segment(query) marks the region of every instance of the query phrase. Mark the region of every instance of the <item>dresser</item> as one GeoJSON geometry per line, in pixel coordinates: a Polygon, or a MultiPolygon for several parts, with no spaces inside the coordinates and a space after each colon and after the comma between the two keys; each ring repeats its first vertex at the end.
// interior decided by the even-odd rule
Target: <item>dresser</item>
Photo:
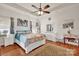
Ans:
{"type": "Polygon", "coordinates": [[[65,35],[64,38],[64,45],[66,42],[66,40],[70,41],[68,40],[74,40],[72,41],[76,40],[78,41],[77,43],[79,47],[79,37],[79,36],[75,35],[65,35]]]}

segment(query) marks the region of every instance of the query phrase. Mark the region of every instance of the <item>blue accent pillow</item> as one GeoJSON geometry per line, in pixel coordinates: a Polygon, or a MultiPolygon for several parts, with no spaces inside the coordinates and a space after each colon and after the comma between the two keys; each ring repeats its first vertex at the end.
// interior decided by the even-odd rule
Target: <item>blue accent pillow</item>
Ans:
{"type": "Polygon", "coordinates": [[[18,33],[16,33],[15,38],[20,41],[20,34],[18,33]]]}

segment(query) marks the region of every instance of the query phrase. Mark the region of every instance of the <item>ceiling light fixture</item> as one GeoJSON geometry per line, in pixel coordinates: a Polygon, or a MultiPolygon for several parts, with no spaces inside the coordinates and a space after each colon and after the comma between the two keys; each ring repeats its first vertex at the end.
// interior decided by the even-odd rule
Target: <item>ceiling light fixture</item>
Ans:
{"type": "Polygon", "coordinates": [[[42,7],[41,2],[39,7],[38,7],[34,5],[31,6],[33,7],[38,10],[33,12],[36,13],[40,16],[44,14],[44,13],[49,14],[50,12],[45,9],[47,9],[51,6],[49,5],[45,5],[42,9],[41,5],[42,7]]]}
{"type": "Polygon", "coordinates": [[[38,11],[37,13],[39,16],[45,14],[41,11],[38,11]]]}

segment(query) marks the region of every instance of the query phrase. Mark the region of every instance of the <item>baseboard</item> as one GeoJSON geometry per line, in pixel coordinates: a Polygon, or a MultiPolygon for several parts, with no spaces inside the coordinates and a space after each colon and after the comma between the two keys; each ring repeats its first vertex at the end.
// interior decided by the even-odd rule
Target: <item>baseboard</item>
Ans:
{"type": "Polygon", "coordinates": [[[45,41],[55,42],[57,42],[52,40],[47,40],[45,41]]]}
{"type": "Polygon", "coordinates": [[[4,45],[1,45],[0,47],[4,47],[4,45]]]}

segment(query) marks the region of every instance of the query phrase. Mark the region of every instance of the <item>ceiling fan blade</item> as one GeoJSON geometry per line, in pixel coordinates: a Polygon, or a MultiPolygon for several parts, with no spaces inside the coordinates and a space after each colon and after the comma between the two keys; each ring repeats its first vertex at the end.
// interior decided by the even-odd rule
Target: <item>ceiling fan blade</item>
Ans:
{"type": "Polygon", "coordinates": [[[49,14],[51,12],[47,11],[43,11],[44,13],[48,13],[49,14]]]}
{"type": "Polygon", "coordinates": [[[47,5],[43,8],[46,9],[50,7],[51,6],[47,5]]]}
{"type": "Polygon", "coordinates": [[[31,6],[34,7],[34,8],[39,10],[39,8],[34,5],[31,6]]]}

